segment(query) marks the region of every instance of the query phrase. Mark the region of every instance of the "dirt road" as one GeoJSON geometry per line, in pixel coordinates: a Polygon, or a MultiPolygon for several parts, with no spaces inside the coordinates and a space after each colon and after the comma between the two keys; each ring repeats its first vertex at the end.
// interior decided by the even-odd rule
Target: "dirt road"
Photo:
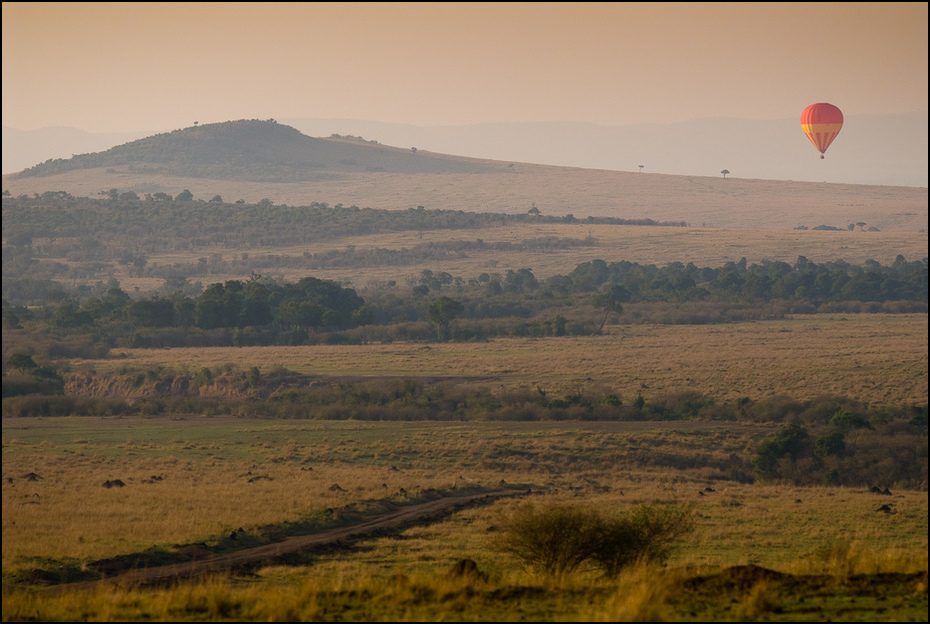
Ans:
{"type": "Polygon", "coordinates": [[[440,512],[468,505],[478,501],[489,500],[500,497],[525,494],[529,491],[510,489],[456,497],[447,497],[412,506],[350,526],[342,527],[316,534],[287,537],[280,541],[231,553],[212,555],[186,562],[150,568],[132,569],[104,579],[59,585],[53,590],[89,589],[103,584],[112,583],[135,585],[153,584],[175,579],[194,576],[208,572],[226,570],[243,565],[252,565],[274,560],[282,555],[311,547],[364,537],[377,530],[396,528],[440,512]]]}

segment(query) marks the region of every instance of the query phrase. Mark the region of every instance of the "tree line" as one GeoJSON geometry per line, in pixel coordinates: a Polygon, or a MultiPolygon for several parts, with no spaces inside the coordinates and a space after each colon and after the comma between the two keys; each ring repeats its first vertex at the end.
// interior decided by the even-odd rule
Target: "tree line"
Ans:
{"type": "Polygon", "coordinates": [[[927,312],[928,293],[928,260],[909,262],[900,256],[889,266],[869,260],[861,266],[838,261],[818,264],[801,257],[793,265],[779,261],[750,264],[743,260],[714,268],[676,262],[663,266],[595,260],[579,264],[570,273],[539,280],[528,268],[466,278],[425,269],[413,284],[386,283],[369,287],[363,295],[335,282],[308,276],[293,283],[259,276],[211,284],[194,296],[181,290],[133,297],[121,289],[117,280],[68,290],[55,281],[3,279],[3,317],[5,330],[19,328],[67,344],[69,336],[94,336],[102,347],[151,346],[264,345],[417,340],[470,340],[503,336],[597,335],[611,319],[617,322],[708,323],[783,317],[791,313],[844,312],[927,312]]]}

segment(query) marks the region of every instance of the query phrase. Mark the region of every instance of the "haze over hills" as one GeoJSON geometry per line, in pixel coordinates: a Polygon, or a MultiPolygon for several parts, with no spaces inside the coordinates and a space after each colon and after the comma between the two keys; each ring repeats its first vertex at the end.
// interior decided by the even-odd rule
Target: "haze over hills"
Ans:
{"type": "Polygon", "coordinates": [[[152,133],[144,132],[96,133],[68,127],[48,127],[31,130],[23,130],[2,126],[2,174],[18,172],[50,159],[67,158],[80,154],[103,151],[115,146],[147,136],[152,133]]]}
{"type": "MultiPolygon", "coordinates": [[[[646,172],[682,175],[715,176],[726,167],[733,177],[773,180],[786,180],[927,187],[928,180],[928,116],[926,111],[906,114],[848,116],[841,135],[822,162],[801,131],[797,119],[761,121],[727,118],[703,119],[673,124],[648,124],[613,126],[568,122],[480,124],[456,126],[420,126],[349,119],[294,118],[280,121],[312,137],[355,136],[387,145],[486,159],[621,171],[638,171],[641,164],[646,172]]],[[[48,160],[100,151],[153,133],[90,133],[71,128],[48,128],[26,131],[3,127],[3,174],[14,173],[48,160]]]]}
{"type": "Polygon", "coordinates": [[[207,200],[219,195],[227,201],[254,203],[266,198],[277,204],[306,205],[316,202],[393,210],[424,208],[472,212],[525,213],[534,206],[545,215],[601,216],[632,220],[688,223],[694,226],[786,229],[824,225],[842,228],[859,222],[880,230],[927,231],[927,187],[860,185],[678,175],[557,166],[452,156],[411,147],[392,147],[357,137],[312,138],[287,125],[270,120],[242,120],[196,126],[139,139],[102,152],[48,161],[17,174],[3,175],[3,190],[15,196],[56,190],[87,197],[106,195],[110,189],[143,195],[190,190],[196,199],[207,200]]]}
{"type": "Polygon", "coordinates": [[[667,174],[716,176],[725,167],[737,178],[912,186],[925,187],[928,183],[928,116],[925,112],[893,115],[848,116],[841,133],[823,162],[803,134],[797,119],[762,121],[727,118],[702,119],[672,124],[645,124],[611,127],[569,122],[480,124],[469,126],[424,127],[353,120],[292,119],[283,121],[312,136],[353,134],[395,145],[412,145],[438,152],[492,159],[621,171],[637,171],[644,164],[644,171],[667,174]]]}

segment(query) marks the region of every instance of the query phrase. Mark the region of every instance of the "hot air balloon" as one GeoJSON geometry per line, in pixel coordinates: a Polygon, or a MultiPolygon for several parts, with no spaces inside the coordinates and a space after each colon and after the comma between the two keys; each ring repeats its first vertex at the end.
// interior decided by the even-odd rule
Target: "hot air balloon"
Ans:
{"type": "Polygon", "coordinates": [[[842,112],[834,105],[827,103],[818,103],[810,105],[802,112],[801,119],[802,129],[815,147],[821,154],[821,158],[824,159],[824,154],[841,129],[844,121],[842,112]]]}

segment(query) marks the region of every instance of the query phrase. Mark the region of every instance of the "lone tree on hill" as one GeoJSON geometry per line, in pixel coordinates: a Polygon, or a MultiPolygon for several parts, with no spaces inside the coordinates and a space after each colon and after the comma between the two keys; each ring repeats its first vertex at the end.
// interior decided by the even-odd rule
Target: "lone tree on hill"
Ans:
{"type": "Polygon", "coordinates": [[[721,172],[725,180],[726,176],[731,172],[729,170],[725,169],[724,168],[721,172]]]}

